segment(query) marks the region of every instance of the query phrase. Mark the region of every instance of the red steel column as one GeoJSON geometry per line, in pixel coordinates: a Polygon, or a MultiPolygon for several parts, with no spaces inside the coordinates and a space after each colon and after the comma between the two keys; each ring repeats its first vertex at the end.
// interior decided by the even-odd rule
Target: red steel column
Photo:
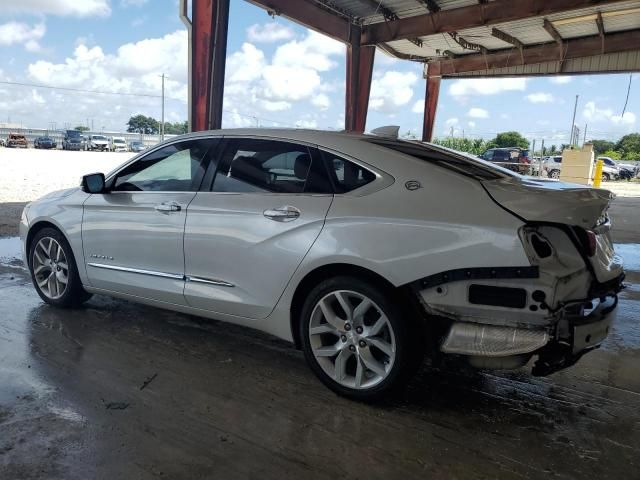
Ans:
{"type": "Polygon", "coordinates": [[[191,122],[193,131],[221,128],[227,39],[229,12],[229,0],[193,0],[192,13],[192,97],[191,122]]]}
{"type": "Polygon", "coordinates": [[[439,94],[440,84],[441,79],[440,72],[440,63],[430,63],[427,68],[427,72],[425,98],[422,141],[428,142],[432,140],[439,94]]]}
{"type": "Polygon", "coordinates": [[[361,34],[361,27],[353,26],[351,32],[351,42],[347,44],[346,77],[345,120],[345,130],[362,133],[365,129],[375,54],[375,46],[360,46],[359,42],[361,34]]]}

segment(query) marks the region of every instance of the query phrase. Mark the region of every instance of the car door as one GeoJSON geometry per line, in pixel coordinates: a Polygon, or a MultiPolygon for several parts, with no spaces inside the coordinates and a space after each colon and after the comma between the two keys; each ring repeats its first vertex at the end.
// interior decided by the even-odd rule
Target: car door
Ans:
{"type": "Polygon", "coordinates": [[[196,139],[175,142],[152,151],[122,169],[107,180],[108,193],[91,195],[84,204],[82,231],[83,247],[88,279],[92,287],[177,304],[184,304],[184,262],[183,241],[186,210],[200,185],[206,167],[207,151],[217,143],[218,139],[196,139]]]}
{"type": "Polygon", "coordinates": [[[226,140],[219,150],[217,171],[208,191],[198,192],[188,209],[185,231],[185,296],[189,305],[215,312],[256,319],[265,318],[272,311],[294,272],[320,233],[333,198],[333,191],[322,160],[314,148],[290,142],[255,138],[231,138],[226,140]]]}

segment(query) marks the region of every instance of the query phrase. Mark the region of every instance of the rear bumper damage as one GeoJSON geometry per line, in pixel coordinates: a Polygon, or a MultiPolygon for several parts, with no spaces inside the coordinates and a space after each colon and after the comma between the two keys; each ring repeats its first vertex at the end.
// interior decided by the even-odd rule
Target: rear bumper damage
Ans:
{"type": "Polygon", "coordinates": [[[598,292],[601,296],[593,300],[582,300],[568,301],[561,304],[554,310],[547,311],[547,319],[551,320],[546,326],[524,325],[495,325],[465,321],[451,321],[440,345],[440,352],[465,356],[471,365],[478,368],[499,369],[510,369],[522,367],[536,354],[537,358],[532,370],[533,375],[540,376],[548,375],[573,365],[586,353],[600,346],[608,334],[615,317],[618,300],[617,294],[622,288],[623,273],[617,279],[603,283],[594,283],[589,292],[598,292]]]}

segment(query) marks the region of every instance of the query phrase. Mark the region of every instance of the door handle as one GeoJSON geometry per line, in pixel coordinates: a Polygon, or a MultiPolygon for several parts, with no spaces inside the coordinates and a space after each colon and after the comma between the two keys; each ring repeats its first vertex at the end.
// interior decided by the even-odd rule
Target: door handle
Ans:
{"type": "Polygon", "coordinates": [[[273,209],[268,209],[263,212],[263,214],[265,217],[275,221],[285,222],[292,221],[296,219],[300,216],[300,210],[295,207],[291,206],[283,206],[273,209]]]}
{"type": "Polygon", "coordinates": [[[179,211],[181,210],[181,206],[176,202],[172,201],[173,202],[164,202],[160,204],[155,205],[154,208],[156,211],[163,212],[172,212],[179,211]]]}

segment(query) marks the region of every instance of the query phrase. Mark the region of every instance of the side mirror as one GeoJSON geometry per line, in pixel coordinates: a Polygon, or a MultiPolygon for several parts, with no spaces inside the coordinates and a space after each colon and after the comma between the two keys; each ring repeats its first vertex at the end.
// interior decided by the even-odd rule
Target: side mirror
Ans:
{"type": "Polygon", "coordinates": [[[92,194],[104,193],[105,185],[105,177],[103,173],[95,173],[91,174],[83,175],[82,180],[81,187],[84,192],[92,194]]]}

